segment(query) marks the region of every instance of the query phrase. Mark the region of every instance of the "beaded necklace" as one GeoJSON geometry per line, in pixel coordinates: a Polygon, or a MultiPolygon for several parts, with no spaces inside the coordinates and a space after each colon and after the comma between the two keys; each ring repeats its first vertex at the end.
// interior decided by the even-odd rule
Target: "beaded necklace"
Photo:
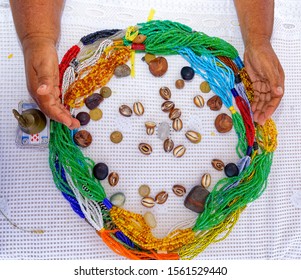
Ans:
{"type": "Polygon", "coordinates": [[[240,171],[237,176],[224,178],[217,182],[207,198],[204,210],[196,219],[177,225],[165,238],[157,238],[152,235],[150,227],[145,223],[143,216],[112,205],[108,198],[102,185],[93,175],[92,171],[95,164],[92,159],[86,157],[73,141],[73,132],[62,124],[52,121],[51,129],[49,162],[55,184],[76,213],[88,222],[107,245],[115,252],[130,259],[192,259],[202,252],[212,243],[224,240],[230,233],[245,207],[260,196],[266,188],[273,157],[277,144],[277,130],[274,122],[270,119],[262,126],[254,123],[250,104],[253,99],[253,91],[251,82],[237,51],[234,47],[220,38],[210,37],[203,33],[193,31],[190,27],[176,22],[152,20],[124,30],[106,30],[95,32],[84,37],[65,54],[59,67],[60,73],[60,85],[63,103],[70,109],[80,107],[85,99],[97,89],[106,85],[113,75],[115,68],[129,61],[133,64],[135,52],[146,52],[159,55],[180,55],[189,62],[194,71],[209,83],[215,94],[219,96],[232,115],[233,124],[238,138],[236,152],[240,159],[240,171]],[[141,45],[132,42],[139,34],[145,35],[146,39],[141,45]],[[234,100],[238,111],[233,106],[234,100]]]}

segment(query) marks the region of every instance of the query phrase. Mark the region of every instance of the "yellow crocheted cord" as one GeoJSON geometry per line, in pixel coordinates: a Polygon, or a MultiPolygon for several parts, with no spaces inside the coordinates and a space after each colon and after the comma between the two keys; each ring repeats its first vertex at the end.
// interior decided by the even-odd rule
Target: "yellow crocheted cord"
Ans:
{"type": "Polygon", "coordinates": [[[269,153],[275,151],[277,147],[277,137],[278,133],[275,122],[271,119],[268,119],[263,126],[261,125],[257,125],[256,128],[256,136],[259,146],[264,150],[269,153]]]}
{"type": "Polygon", "coordinates": [[[212,243],[216,243],[222,241],[228,237],[232,230],[234,226],[238,220],[241,213],[246,207],[239,209],[234,212],[227,217],[224,221],[215,227],[209,230],[202,232],[198,232],[195,238],[195,241],[188,244],[182,247],[178,252],[182,260],[190,260],[194,258],[202,252],[212,243]]]}
{"type": "Polygon", "coordinates": [[[153,236],[151,232],[151,228],[146,224],[142,215],[131,212],[114,206],[110,211],[110,215],[112,220],[121,231],[135,243],[139,245],[141,248],[149,250],[164,251],[170,252],[180,248],[185,245],[194,241],[195,239],[195,234],[191,228],[175,230],[162,239],[159,239],[153,236]]]}
{"type": "Polygon", "coordinates": [[[130,60],[131,64],[131,77],[134,77],[135,75],[135,51],[133,50],[131,50],[131,56],[130,60]]]}
{"type": "Polygon", "coordinates": [[[135,26],[129,26],[126,31],[125,38],[126,40],[131,41],[132,41],[138,36],[139,32],[138,28],[135,26]]]}
{"type": "Polygon", "coordinates": [[[153,20],[155,12],[154,8],[153,10],[152,8],[149,13],[149,15],[147,19],[147,21],[149,21],[153,20]]]}

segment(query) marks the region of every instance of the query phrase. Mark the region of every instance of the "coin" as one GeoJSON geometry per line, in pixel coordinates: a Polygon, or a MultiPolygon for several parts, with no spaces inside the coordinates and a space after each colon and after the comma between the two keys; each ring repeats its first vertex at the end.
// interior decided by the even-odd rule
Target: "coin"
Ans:
{"type": "Polygon", "coordinates": [[[120,143],[123,139],[123,137],[122,133],[118,131],[115,131],[111,133],[110,138],[111,142],[112,142],[116,144],[120,143]]]}
{"type": "Polygon", "coordinates": [[[94,108],[96,109],[90,110],[89,115],[90,113],[90,118],[95,121],[97,121],[101,119],[103,114],[101,110],[98,108],[94,108]]]}
{"type": "Polygon", "coordinates": [[[110,88],[108,87],[102,87],[100,91],[100,95],[104,98],[109,98],[111,96],[112,92],[110,88]]]}
{"type": "Polygon", "coordinates": [[[149,186],[144,184],[145,185],[141,185],[138,190],[139,195],[143,197],[147,197],[150,193],[150,188],[149,186]]]}

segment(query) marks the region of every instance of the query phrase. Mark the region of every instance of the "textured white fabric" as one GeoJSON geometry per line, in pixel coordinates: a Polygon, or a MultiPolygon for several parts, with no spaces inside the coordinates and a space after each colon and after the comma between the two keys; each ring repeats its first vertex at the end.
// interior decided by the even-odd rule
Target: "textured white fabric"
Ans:
{"type": "MultiPolygon", "coordinates": [[[[225,163],[238,160],[234,150],[236,139],[234,132],[224,135],[217,134],[212,123],[216,114],[207,108],[197,109],[192,102],[193,96],[199,93],[199,85],[202,79],[198,76],[182,90],[175,90],[174,82],[179,76],[180,68],[188,64],[179,57],[168,57],[169,71],[164,78],[155,79],[150,75],[140,55],[136,55],[136,77],[132,79],[112,79],[109,83],[114,95],[100,105],[104,115],[102,121],[90,123],[86,128],[92,133],[94,141],[84,152],[96,162],[105,161],[111,170],[120,173],[120,183],[114,188],[110,188],[106,180],[103,184],[108,195],[121,191],[126,195],[126,209],[142,214],[147,210],[140,205],[138,187],[142,184],[150,184],[152,196],[164,189],[170,194],[166,205],[157,205],[151,210],[156,216],[158,226],[153,233],[159,237],[166,235],[171,229],[183,221],[189,224],[196,217],[182,205],[183,199],[175,197],[170,189],[174,183],[181,183],[189,189],[199,182],[203,173],[210,172],[214,183],[224,175],[213,170],[210,163],[212,158],[221,158],[225,163]],[[179,160],[163,152],[162,143],[156,135],[146,136],[144,121],[151,120],[157,122],[168,121],[168,117],[160,111],[162,100],[157,96],[160,86],[169,86],[172,91],[172,99],[183,112],[184,131],[171,134],[177,144],[185,143],[188,153],[179,160]],[[122,104],[132,105],[136,101],[141,101],[145,107],[145,114],[141,117],[134,116],[128,120],[118,115],[118,107],[122,104]],[[183,133],[189,128],[197,129],[204,137],[199,145],[188,144],[183,133]],[[142,157],[136,146],[141,142],[150,142],[154,151],[150,157],[142,157]],[[117,146],[109,141],[110,133],[117,129],[123,132],[125,140],[117,146]]],[[[0,96],[0,208],[16,224],[25,229],[43,229],[46,233],[39,235],[30,234],[14,228],[0,214],[0,259],[124,259],[108,249],[90,225],[76,215],[54,185],[48,163],[48,150],[37,150],[21,149],[15,145],[16,122],[10,110],[17,107],[19,101],[28,98],[24,73],[23,57],[15,32],[8,1],[0,0],[0,96]]],[[[261,197],[246,208],[230,236],[223,242],[210,245],[197,259],[299,259],[301,255],[301,193],[300,139],[301,97],[299,92],[301,77],[300,61],[301,25],[300,21],[301,11],[300,1],[278,1],[276,3],[276,17],[272,43],[281,61],[286,74],[285,97],[274,116],[279,132],[279,145],[275,155],[267,189],[261,197]]],[[[91,1],[67,0],[62,22],[62,34],[58,49],[60,57],[83,36],[95,31],[108,28],[124,28],[146,20],[151,7],[156,10],[155,19],[167,19],[184,23],[209,35],[222,37],[236,47],[242,57],[243,46],[235,10],[232,1],[217,0],[209,1],[115,0],[91,1]]],[[[206,101],[212,96],[211,92],[203,95],[206,101]]]]}

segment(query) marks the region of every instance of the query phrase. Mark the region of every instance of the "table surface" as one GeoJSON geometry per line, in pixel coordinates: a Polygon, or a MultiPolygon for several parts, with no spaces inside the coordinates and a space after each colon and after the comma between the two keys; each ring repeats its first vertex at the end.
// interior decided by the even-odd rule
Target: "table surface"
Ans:
{"type": "MultiPolygon", "coordinates": [[[[14,28],[8,1],[0,0],[0,139],[0,208],[15,224],[24,229],[43,229],[46,233],[38,235],[14,228],[0,214],[0,259],[124,259],[108,249],[89,225],[75,214],[54,185],[48,163],[48,149],[41,150],[20,148],[15,144],[16,122],[10,110],[17,107],[20,101],[28,99],[22,53],[14,28]]],[[[153,193],[168,189],[173,182],[181,182],[190,188],[198,182],[203,173],[210,172],[214,183],[222,176],[208,165],[213,157],[218,157],[227,162],[237,159],[234,150],[236,138],[232,132],[224,137],[215,132],[211,121],[215,114],[206,109],[201,112],[191,109],[186,97],[195,94],[196,87],[202,79],[198,76],[193,83],[189,84],[182,95],[174,89],[176,102],[184,109],[184,125],[199,128],[203,138],[200,146],[189,147],[186,156],[178,161],[162,153],[160,140],[154,136],[151,140],[155,153],[148,161],[139,155],[133,147],[145,138],[141,126],[143,119],[133,118],[125,123],[114,110],[123,102],[130,104],[139,99],[149,111],[145,117],[155,119],[159,122],[165,120],[158,110],[158,100],[149,96],[163,85],[172,85],[178,74],[178,69],[186,63],[178,57],[169,57],[170,70],[165,78],[156,80],[150,77],[138,55],[136,59],[136,78],[109,82],[113,95],[103,106],[104,118],[98,123],[94,123],[89,127],[95,136],[94,145],[84,152],[96,162],[104,161],[122,177],[120,184],[114,189],[103,183],[108,195],[121,191],[127,196],[125,208],[143,214],[146,210],[140,205],[137,190],[142,183],[150,184],[153,193]],[[106,139],[113,129],[121,130],[125,137],[122,145],[114,145],[106,139]]],[[[285,96],[273,118],[277,124],[279,141],[267,187],[262,196],[245,209],[229,237],[223,241],[211,245],[195,259],[299,259],[301,255],[301,187],[300,143],[301,97],[300,93],[301,81],[301,47],[301,2],[276,0],[275,21],[272,43],[286,73],[285,96]]],[[[146,20],[150,9],[155,8],[155,19],[167,19],[184,23],[211,36],[221,37],[234,45],[243,57],[243,46],[236,14],[232,1],[174,1],[147,1],[129,0],[93,1],[67,0],[62,19],[62,32],[58,50],[59,58],[85,34],[108,28],[124,28],[146,20]]],[[[171,227],[183,220],[194,218],[194,214],[183,209],[182,202],[170,194],[168,202],[151,210],[156,215],[158,226],[153,233],[159,237],[165,235],[171,227]]],[[[174,139],[182,141],[179,133],[174,139]]],[[[203,98],[207,99],[214,93],[210,93],[203,98]]]]}

